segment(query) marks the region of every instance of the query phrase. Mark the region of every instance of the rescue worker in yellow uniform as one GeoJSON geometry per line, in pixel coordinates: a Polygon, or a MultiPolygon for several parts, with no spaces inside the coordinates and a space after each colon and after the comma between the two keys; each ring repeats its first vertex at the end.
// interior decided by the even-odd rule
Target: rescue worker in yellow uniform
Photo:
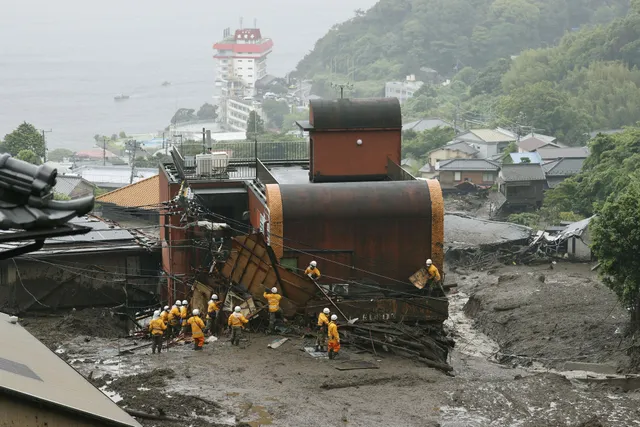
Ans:
{"type": "Polygon", "coordinates": [[[180,311],[179,307],[181,306],[181,301],[177,300],[172,307],[170,311],[168,316],[170,331],[169,333],[170,337],[174,337],[178,335],[180,327],[180,311]]]}
{"type": "Polygon", "coordinates": [[[154,313],[153,318],[149,324],[149,330],[152,336],[152,353],[155,354],[157,349],[158,353],[161,353],[162,344],[162,340],[164,332],[167,327],[163,320],[160,317],[160,311],[156,310],[154,313]]]}
{"type": "Polygon", "coordinates": [[[180,321],[182,333],[185,334],[187,331],[188,326],[187,322],[188,316],[188,302],[187,300],[183,300],[181,304],[180,311],[180,321]]]}
{"type": "Polygon", "coordinates": [[[217,295],[213,294],[208,304],[207,313],[207,322],[206,331],[211,335],[213,335],[214,331],[215,322],[217,317],[217,315],[220,309],[217,295]]]}
{"type": "Polygon", "coordinates": [[[239,342],[242,335],[242,330],[244,327],[244,325],[248,323],[248,319],[245,318],[241,312],[241,308],[238,306],[236,306],[233,313],[229,316],[228,321],[228,326],[230,326],[232,330],[231,337],[231,341],[232,345],[239,346],[239,342]]]}
{"type": "Polygon", "coordinates": [[[160,317],[166,325],[168,322],[169,310],[169,306],[165,306],[163,310],[160,313],[160,317]]]}
{"type": "Polygon", "coordinates": [[[203,321],[200,317],[200,309],[194,309],[190,318],[186,321],[187,325],[191,327],[191,333],[194,340],[194,350],[198,351],[203,349],[204,341],[204,334],[203,329],[206,327],[203,321]]]}
{"type": "Polygon", "coordinates": [[[271,293],[264,292],[263,297],[268,301],[269,319],[269,333],[273,333],[275,330],[276,314],[280,313],[280,301],[282,296],[278,294],[278,289],[275,287],[271,288],[271,293]]]}
{"type": "Polygon", "coordinates": [[[328,331],[329,318],[327,317],[330,313],[329,308],[324,308],[323,311],[319,314],[317,324],[316,351],[321,352],[325,346],[327,337],[328,331]]]}
{"type": "Polygon", "coordinates": [[[433,263],[431,259],[426,259],[427,275],[427,281],[426,286],[428,287],[428,291],[429,295],[435,289],[440,286],[441,277],[438,269],[433,263]]]}
{"type": "Polygon", "coordinates": [[[336,322],[338,318],[335,314],[331,316],[331,321],[328,326],[328,353],[329,359],[334,359],[339,351],[340,349],[340,339],[337,324],[336,322]]]}
{"type": "Polygon", "coordinates": [[[318,280],[321,276],[320,271],[317,267],[317,262],[314,260],[310,262],[310,264],[305,270],[304,274],[314,280],[318,280]]]}

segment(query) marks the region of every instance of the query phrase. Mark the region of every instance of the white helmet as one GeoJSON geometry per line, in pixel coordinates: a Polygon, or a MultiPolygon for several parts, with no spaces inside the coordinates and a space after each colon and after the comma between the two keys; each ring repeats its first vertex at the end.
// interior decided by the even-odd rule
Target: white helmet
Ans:
{"type": "Polygon", "coordinates": [[[234,310],[236,313],[240,313],[241,309],[240,306],[236,306],[234,309],[234,310]]]}
{"type": "Polygon", "coordinates": [[[169,311],[170,307],[167,305],[168,306],[164,306],[164,311],[169,311]]]}
{"type": "Polygon", "coordinates": [[[200,310],[198,309],[194,309],[192,312],[193,315],[195,316],[199,316],[200,314],[200,310]]]}
{"type": "Polygon", "coordinates": [[[277,293],[278,291],[279,290],[275,287],[272,287],[271,290],[272,293],[277,293]]]}
{"type": "Polygon", "coordinates": [[[323,311],[324,314],[328,315],[330,313],[330,309],[328,308],[324,308],[323,311]]]}
{"type": "Polygon", "coordinates": [[[178,299],[175,303],[175,305],[179,307],[180,306],[182,305],[182,302],[179,300],[178,299]]]}
{"type": "Polygon", "coordinates": [[[155,319],[159,318],[160,314],[160,312],[161,311],[158,310],[154,311],[153,318],[155,319]]]}
{"type": "Polygon", "coordinates": [[[211,300],[218,300],[218,296],[215,294],[214,293],[211,297],[211,300]]]}
{"type": "Polygon", "coordinates": [[[431,259],[427,259],[426,261],[426,265],[430,266],[431,264],[432,266],[432,261],[431,259]]]}
{"type": "Polygon", "coordinates": [[[177,308],[178,307],[177,304],[175,304],[171,307],[173,308],[177,308]]]}
{"type": "Polygon", "coordinates": [[[338,318],[339,317],[335,314],[331,316],[331,320],[334,321],[336,321],[338,318]]]}
{"type": "Polygon", "coordinates": [[[312,267],[316,267],[317,266],[317,262],[314,260],[310,262],[310,264],[312,267]]]}
{"type": "Polygon", "coordinates": [[[188,305],[188,301],[187,300],[183,300],[182,303],[182,305],[188,305]]]}

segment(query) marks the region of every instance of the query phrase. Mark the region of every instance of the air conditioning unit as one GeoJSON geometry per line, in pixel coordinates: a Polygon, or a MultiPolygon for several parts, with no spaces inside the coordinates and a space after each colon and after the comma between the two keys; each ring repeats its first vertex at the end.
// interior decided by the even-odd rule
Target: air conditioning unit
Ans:
{"type": "Polygon", "coordinates": [[[199,176],[208,176],[212,174],[213,168],[213,154],[199,154],[195,156],[196,166],[196,174],[199,176]]]}
{"type": "Polygon", "coordinates": [[[185,156],[184,159],[184,166],[188,168],[192,168],[196,167],[196,161],[195,156],[185,156]]]}
{"type": "Polygon", "coordinates": [[[212,172],[219,173],[226,172],[229,161],[229,154],[225,151],[216,151],[209,154],[212,156],[212,172]]]}

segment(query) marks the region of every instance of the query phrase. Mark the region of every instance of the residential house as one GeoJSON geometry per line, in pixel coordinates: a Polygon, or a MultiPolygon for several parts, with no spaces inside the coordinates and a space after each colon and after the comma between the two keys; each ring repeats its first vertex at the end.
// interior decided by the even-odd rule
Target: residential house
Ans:
{"type": "MultiPolygon", "coordinates": [[[[46,240],[42,249],[30,253],[28,257],[21,257],[0,261],[0,306],[5,305],[25,311],[45,307],[65,309],[125,304],[144,306],[155,302],[159,283],[158,268],[160,261],[160,253],[157,240],[139,231],[124,229],[116,225],[92,216],[71,219],[68,224],[92,228],[87,234],[51,238],[46,240]]],[[[3,251],[14,249],[18,243],[2,243],[0,247],[3,251]]]]}
{"type": "Polygon", "coordinates": [[[411,158],[406,158],[401,161],[401,167],[408,172],[411,173],[418,167],[420,163],[418,160],[411,158]]]}
{"type": "Polygon", "coordinates": [[[428,153],[427,163],[418,171],[421,177],[433,179],[438,176],[438,172],[436,169],[436,165],[440,162],[452,159],[469,159],[474,158],[479,153],[475,148],[471,147],[468,143],[460,141],[452,141],[444,146],[434,150],[428,153]]]}
{"type": "Polygon", "coordinates": [[[0,425],[30,427],[42,426],[113,427],[142,427],[139,423],[65,361],[27,331],[20,323],[16,323],[9,315],[0,312],[0,335],[5,343],[0,348],[0,408],[1,418],[0,425]]]}
{"type": "Polygon", "coordinates": [[[75,199],[87,196],[93,195],[96,188],[96,186],[83,178],[78,176],[68,175],[58,175],[56,179],[56,184],[53,189],[54,192],[70,198],[71,199],[75,199]]]}
{"type": "Polygon", "coordinates": [[[553,189],[559,184],[566,179],[579,173],[581,170],[585,160],[584,158],[559,158],[561,159],[554,160],[544,164],[543,168],[546,174],[547,188],[553,189]]]}
{"type": "Polygon", "coordinates": [[[568,258],[574,259],[580,261],[590,261],[593,259],[591,248],[592,241],[589,226],[595,216],[573,223],[567,226],[556,238],[559,241],[566,241],[566,253],[568,258]]]}
{"type": "Polygon", "coordinates": [[[505,198],[505,208],[515,210],[531,208],[539,208],[542,204],[544,187],[546,183],[545,173],[540,164],[527,164],[521,163],[519,164],[502,165],[497,181],[499,191],[505,198]]]}
{"type": "Polygon", "coordinates": [[[462,141],[466,142],[478,151],[477,157],[485,159],[495,159],[502,153],[509,144],[516,141],[516,137],[513,133],[500,128],[495,129],[478,129],[470,130],[455,137],[457,141],[462,141]]]}
{"type": "Polygon", "coordinates": [[[517,145],[518,145],[518,150],[520,153],[525,152],[531,152],[541,148],[559,148],[559,145],[549,140],[551,138],[556,139],[552,137],[550,137],[543,139],[541,134],[536,136],[530,136],[520,140],[517,145]]]}
{"type": "Polygon", "coordinates": [[[514,164],[525,163],[542,164],[543,162],[541,157],[539,153],[535,152],[521,152],[517,153],[510,153],[511,164],[512,163],[514,164]]]}
{"type": "Polygon", "coordinates": [[[102,189],[117,189],[150,177],[158,174],[158,168],[141,168],[137,167],[133,169],[133,180],[132,177],[132,170],[130,166],[112,166],[90,165],[81,166],[73,170],[73,173],[96,185],[102,189]]]}
{"type": "Polygon", "coordinates": [[[159,174],[151,177],[112,191],[102,195],[96,198],[96,202],[100,207],[100,216],[107,219],[129,226],[136,223],[145,224],[158,224],[159,220],[159,211],[161,207],[159,180],[159,174]]]}
{"type": "Polygon", "coordinates": [[[496,162],[484,159],[452,159],[439,162],[436,167],[439,173],[439,180],[442,188],[452,190],[457,185],[463,182],[470,182],[477,185],[492,186],[496,181],[500,165],[496,162]]]}
{"type": "Polygon", "coordinates": [[[583,147],[578,147],[556,148],[549,148],[545,147],[534,150],[539,153],[543,161],[546,162],[563,158],[579,158],[586,159],[589,154],[589,150],[587,146],[583,147]]]}
{"type": "Polygon", "coordinates": [[[385,82],[385,98],[397,98],[401,105],[407,100],[413,97],[414,93],[420,89],[424,84],[422,81],[416,81],[415,75],[406,76],[406,80],[401,82],[385,82]]]}
{"type": "Polygon", "coordinates": [[[119,157],[108,150],[97,148],[92,149],[79,151],[74,154],[74,158],[80,160],[111,160],[119,157]]]}
{"type": "Polygon", "coordinates": [[[403,132],[410,130],[417,132],[434,129],[438,127],[447,128],[445,127],[454,128],[454,126],[450,123],[438,118],[426,118],[422,119],[403,124],[402,129],[403,132]]]}

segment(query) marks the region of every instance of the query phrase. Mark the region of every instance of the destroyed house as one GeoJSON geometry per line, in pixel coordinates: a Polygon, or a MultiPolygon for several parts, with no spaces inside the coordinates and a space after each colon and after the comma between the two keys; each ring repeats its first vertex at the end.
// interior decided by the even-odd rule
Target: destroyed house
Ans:
{"type": "Polygon", "coordinates": [[[542,204],[546,182],[545,173],[540,164],[528,163],[521,163],[517,164],[503,164],[498,177],[498,190],[505,198],[504,208],[518,210],[518,209],[539,208],[542,204]]]}
{"type": "MultiPolygon", "coordinates": [[[[158,266],[160,262],[160,255],[156,240],[134,230],[128,230],[91,216],[72,219],[69,223],[74,226],[87,227],[91,230],[84,235],[55,237],[46,240],[41,249],[22,256],[0,261],[0,305],[23,311],[43,309],[66,309],[127,304],[131,307],[147,305],[155,301],[159,283],[158,266]]],[[[7,251],[17,248],[18,243],[0,243],[0,250],[7,251]]]]}
{"type": "Polygon", "coordinates": [[[19,324],[12,321],[10,316],[0,312],[0,334],[7,345],[0,346],[0,425],[5,426],[35,427],[48,426],[117,427],[141,427],[141,424],[129,415],[100,390],[95,387],[79,373],[40,342],[19,324]]]}
{"type": "Polygon", "coordinates": [[[214,143],[211,151],[228,153],[222,162],[203,170],[188,164],[178,151],[173,151],[174,163],[163,165],[160,176],[160,200],[167,201],[177,199],[181,193],[184,200],[195,200],[207,210],[200,217],[209,221],[207,227],[184,218],[185,206],[163,211],[160,216],[163,245],[163,270],[168,280],[168,299],[173,300],[187,293],[193,279],[206,283],[214,280],[210,275],[211,253],[197,248],[226,234],[242,235],[252,231],[262,233],[277,263],[300,275],[312,259],[316,260],[323,275],[322,282],[338,284],[353,280],[377,286],[393,287],[411,291],[415,289],[408,279],[430,257],[440,269],[443,261],[443,229],[444,207],[439,182],[418,180],[400,167],[401,135],[402,124],[399,104],[396,99],[341,99],[336,101],[312,100],[308,120],[297,124],[309,132],[310,141],[274,142],[239,142],[231,144],[214,143]]]}

